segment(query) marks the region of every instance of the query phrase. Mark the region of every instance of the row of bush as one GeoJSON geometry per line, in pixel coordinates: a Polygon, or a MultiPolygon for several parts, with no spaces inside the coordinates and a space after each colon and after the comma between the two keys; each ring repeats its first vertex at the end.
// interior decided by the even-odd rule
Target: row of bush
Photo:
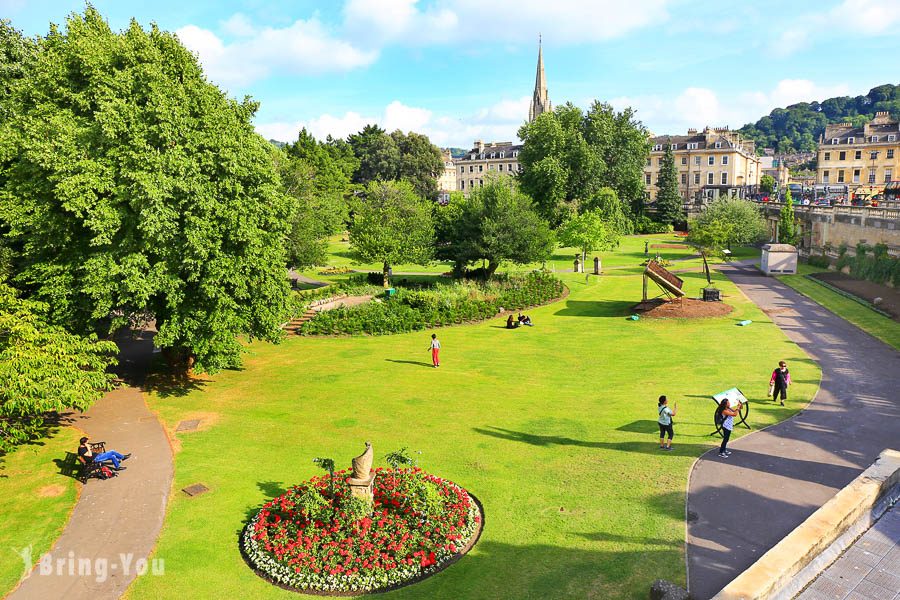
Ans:
{"type": "Polygon", "coordinates": [[[849,266],[850,276],[859,279],[867,280],[877,283],[889,283],[894,286],[900,286],[900,260],[889,255],[887,245],[881,244],[871,245],[860,243],[856,245],[856,256],[851,256],[846,245],[842,244],[839,248],[839,256],[835,266],[839,270],[849,266]]]}
{"type": "Polygon", "coordinates": [[[330,335],[389,334],[420,330],[433,327],[487,319],[497,314],[501,309],[518,310],[542,304],[559,297],[563,294],[564,286],[560,280],[547,272],[534,272],[526,275],[507,275],[484,282],[465,281],[436,285],[429,289],[398,289],[395,296],[386,300],[379,299],[367,304],[347,308],[343,307],[321,312],[301,327],[299,333],[306,335],[330,335]]]}

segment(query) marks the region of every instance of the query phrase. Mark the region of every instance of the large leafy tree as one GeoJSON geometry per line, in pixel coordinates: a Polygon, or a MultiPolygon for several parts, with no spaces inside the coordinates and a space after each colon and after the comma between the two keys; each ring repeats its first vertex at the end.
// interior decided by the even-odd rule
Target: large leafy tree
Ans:
{"type": "Polygon", "coordinates": [[[349,240],[351,248],[362,261],[383,263],[383,285],[388,288],[391,265],[402,263],[426,264],[431,260],[434,249],[434,228],[430,203],[418,196],[410,183],[404,181],[396,182],[373,181],[369,183],[362,197],[357,199],[353,207],[353,220],[349,230],[349,240]]]}
{"type": "Polygon", "coordinates": [[[765,219],[755,203],[742,199],[729,197],[719,199],[710,204],[696,220],[691,221],[689,229],[689,241],[714,254],[719,253],[725,249],[730,249],[732,245],[751,244],[765,239],[767,235],[765,219]]]}
{"type": "Polygon", "coordinates": [[[371,124],[365,126],[361,131],[348,137],[348,142],[358,162],[358,166],[352,179],[356,183],[367,184],[371,181],[380,180],[384,181],[397,179],[400,166],[400,150],[394,138],[389,135],[377,125],[371,124]]]}
{"type": "Polygon", "coordinates": [[[240,364],[239,334],[277,340],[288,293],[283,243],[289,212],[266,142],[254,132],[251,120],[258,105],[250,101],[234,102],[206,80],[194,56],[174,36],[153,26],[148,32],[134,21],[121,34],[112,31],[99,13],[89,5],[83,15],[71,14],[63,31],[55,27],[37,42],[35,64],[10,87],[11,116],[0,124],[0,220],[18,253],[16,279],[24,294],[48,303],[50,320],[79,332],[123,326],[139,315],[152,315],[157,325],[156,344],[187,366],[209,371],[240,364]]]}
{"type": "Polygon", "coordinates": [[[72,409],[85,410],[107,390],[111,388],[113,376],[105,370],[114,362],[117,349],[114,343],[71,334],[61,327],[46,323],[41,315],[44,309],[41,304],[21,299],[15,290],[5,283],[0,282],[0,454],[8,452],[14,447],[41,435],[48,424],[47,418],[50,414],[72,409]]]}
{"type": "Polygon", "coordinates": [[[683,203],[678,189],[677,172],[675,164],[674,155],[671,144],[667,142],[657,181],[657,194],[656,198],[657,220],[662,223],[673,224],[684,219],[683,203]]]}
{"type": "Polygon", "coordinates": [[[544,260],[550,255],[554,246],[553,232],[536,211],[530,198],[521,192],[515,184],[507,179],[488,180],[484,187],[473,190],[467,199],[460,194],[454,194],[447,206],[437,208],[438,257],[455,262],[455,271],[460,273],[469,265],[478,261],[487,261],[485,276],[492,276],[503,261],[524,264],[544,260]]]}
{"type": "Polygon", "coordinates": [[[432,144],[427,136],[413,132],[405,134],[398,130],[391,134],[400,152],[398,171],[396,178],[409,181],[419,196],[431,200],[437,200],[437,177],[443,170],[443,162],[440,150],[432,144]]]}
{"type": "Polygon", "coordinates": [[[566,246],[579,248],[581,252],[581,264],[585,265],[587,253],[599,250],[608,250],[615,246],[619,239],[619,235],[614,224],[607,222],[599,210],[590,210],[582,213],[569,219],[559,228],[558,235],[560,242],[566,246]]]}
{"type": "Polygon", "coordinates": [[[770,195],[775,191],[776,182],[773,176],[767,174],[763,174],[760,178],[760,190],[763,194],[770,195]]]}

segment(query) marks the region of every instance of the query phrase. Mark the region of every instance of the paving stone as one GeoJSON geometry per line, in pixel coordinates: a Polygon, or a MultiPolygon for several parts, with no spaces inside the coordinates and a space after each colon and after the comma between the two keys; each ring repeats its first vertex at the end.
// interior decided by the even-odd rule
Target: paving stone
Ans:
{"type": "Polygon", "coordinates": [[[874,569],[865,576],[864,581],[870,582],[895,591],[900,590],[900,575],[898,575],[898,570],[897,565],[892,565],[886,568],[881,567],[874,569]]]}
{"type": "Polygon", "coordinates": [[[196,430],[200,423],[200,419],[194,419],[190,420],[185,420],[180,422],[176,428],[176,432],[187,431],[191,431],[196,430]]]}
{"type": "Polygon", "coordinates": [[[816,579],[796,600],[843,600],[852,589],[852,586],[831,579],[823,574],[816,579]]]}
{"type": "Polygon", "coordinates": [[[183,492],[192,497],[200,495],[209,491],[208,487],[201,483],[197,483],[182,489],[183,492]]]}
{"type": "Polygon", "coordinates": [[[889,557],[882,557],[852,545],[844,554],[843,556],[857,563],[866,565],[870,567],[875,567],[882,561],[887,559],[889,557]]]}
{"type": "Polygon", "coordinates": [[[853,593],[858,594],[867,600],[892,600],[896,593],[892,590],[868,581],[863,581],[853,589],[853,593]]]}
{"type": "Polygon", "coordinates": [[[872,570],[873,566],[864,564],[855,560],[853,556],[849,557],[845,554],[829,567],[824,573],[825,575],[833,580],[845,583],[851,588],[864,579],[868,573],[872,570]]]}
{"type": "Polygon", "coordinates": [[[881,536],[869,536],[870,531],[857,541],[854,545],[856,547],[882,557],[886,556],[893,548],[894,544],[881,536]]]}

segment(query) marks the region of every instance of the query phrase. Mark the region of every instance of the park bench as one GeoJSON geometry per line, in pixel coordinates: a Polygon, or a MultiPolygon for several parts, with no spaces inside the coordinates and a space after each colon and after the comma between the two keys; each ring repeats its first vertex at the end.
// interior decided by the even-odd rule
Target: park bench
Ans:
{"type": "MultiPolygon", "coordinates": [[[[89,478],[95,476],[99,477],[99,472],[102,467],[111,465],[113,462],[108,460],[100,462],[88,461],[77,454],[73,454],[77,471],[77,478],[85,485],[89,478]]],[[[88,444],[91,450],[94,455],[105,452],[105,442],[90,443],[88,444]]]]}

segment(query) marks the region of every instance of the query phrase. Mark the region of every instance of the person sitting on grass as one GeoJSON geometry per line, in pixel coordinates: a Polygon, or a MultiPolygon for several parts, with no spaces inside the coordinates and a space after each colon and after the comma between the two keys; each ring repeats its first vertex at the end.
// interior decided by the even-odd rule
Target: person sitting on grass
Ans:
{"type": "Polygon", "coordinates": [[[508,329],[513,329],[519,326],[520,322],[513,319],[515,318],[510,314],[508,317],[506,327],[508,329]]]}
{"type": "Polygon", "coordinates": [[[124,455],[115,451],[107,451],[95,455],[92,451],[88,444],[89,437],[81,437],[77,455],[82,458],[86,463],[91,462],[101,463],[107,461],[111,461],[116,471],[127,469],[126,467],[120,466],[120,462],[126,460],[131,457],[131,452],[124,455]]]}
{"type": "Polygon", "coordinates": [[[533,326],[533,324],[531,320],[527,315],[522,315],[521,312],[518,316],[518,322],[523,325],[528,326],[533,326]]]}

